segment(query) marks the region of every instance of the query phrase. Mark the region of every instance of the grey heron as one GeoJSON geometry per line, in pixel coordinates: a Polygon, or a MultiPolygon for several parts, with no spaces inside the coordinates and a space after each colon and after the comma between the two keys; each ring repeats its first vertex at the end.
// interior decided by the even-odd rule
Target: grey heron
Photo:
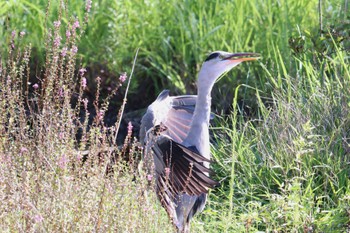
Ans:
{"type": "Polygon", "coordinates": [[[197,95],[169,96],[169,91],[165,90],[159,94],[157,98],[148,108],[141,121],[140,136],[140,141],[145,146],[143,159],[147,167],[154,171],[157,195],[166,211],[179,232],[189,232],[190,222],[191,218],[197,213],[203,210],[206,202],[208,190],[219,184],[208,176],[211,172],[209,168],[210,158],[209,127],[209,122],[211,113],[211,91],[217,79],[222,75],[244,61],[255,60],[259,57],[259,54],[253,53],[230,53],[221,51],[217,51],[210,54],[203,63],[198,75],[197,88],[197,95]]]}

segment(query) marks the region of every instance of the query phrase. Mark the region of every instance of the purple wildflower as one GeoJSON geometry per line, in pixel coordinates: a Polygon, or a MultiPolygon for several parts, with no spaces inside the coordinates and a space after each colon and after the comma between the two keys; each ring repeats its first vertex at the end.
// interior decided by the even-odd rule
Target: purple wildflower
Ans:
{"type": "Polygon", "coordinates": [[[153,176],[154,175],[148,174],[147,176],[147,180],[150,181],[152,180],[153,176]]]}
{"type": "Polygon", "coordinates": [[[71,33],[69,29],[66,30],[66,36],[68,40],[71,36],[71,33]]]}
{"type": "Polygon", "coordinates": [[[61,22],[59,21],[54,21],[54,26],[55,28],[59,28],[61,24],[61,22]]]}
{"type": "Polygon", "coordinates": [[[71,49],[71,52],[75,54],[79,51],[78,50],[77,46],[73,45],[71,49]]]}
{"type": "Polygon", "coordinates": [[[83,77],[81,81],[81,85],[83,89],[85,89],[87,85],[87,81],[85,77],[83,77]]]}
{"type": "Polygon", "coordinates": [[[121,83],[125,82],[125,81],[127,78],[127,76],[125,72],[124,73],[120,75],[119,80],[121,83]]]}
{"type": "Polygon", "coordinates": [[[54,56],[53,59],[53,60],[56,64],[58,61],[59,56],[58,58],[58,56],[54,56]]]}
{"type": "Polygon", "coordinates": [[[90,12],[91,7],[92,3],[92,0],[87,0],[86,3],[86,7],[85,8],[87,12],[90,12]]]}
{"type": "Polygon", "coordinates": [[[82,99],[84,106],[84,108],[87,109],[88,105],[88,100],[86,97],[83,101],[82,99]]]}
{"type": "Polygon", "coordinates": [[[62,97],[60,98],[64,97],[64,91],[62,87],[60,89],[59,87],[59,92],[58,93],[59,97],[62,97]]]}
{"type": "Polygon", "coordinates": [[[101,122],[102,121],[104,117],[104,113],[106,113],[102,110],[101,109],[98,113],[98,118],[101,122]]]}
{"type": "Polygon", "coordinates": [[[68,159],[64,153],[61,158],[60,158],[58,162],[58,166],[62,169],[66,168],[67,162],[68,164],[68,159]]]}
{"type": "Polygon", "coordinates": [[[55,41],[53,42],[55,47],[59,47],[61,40],[62,39],[61,36],[57,35],[59,36],[55,36],[57,37],[53,40],[55,41]]]}
{"type": "Polygon", "coordinates": [[[128,128],[127,126],[128,131],[128,135],[131,135],[132,133],[133,126],[131,122],[128,122],[128,128]]]}
{"type": "Polygon", "coordinates": [[[65,48],[62,48],[61,55],[63,57],[65,57],[67,53],[67,47],[63,47],[65,48]]]}
{"type": "Polygon", "coordinates": [[[81,68],[79,71],[79,72],[82,77],[87,70],[86,69],[86,68],[81,68]]]}
{"type": "Polygon", "coordinates": [[[80,24],[78,20],[76,20],[73,25],[74,26],[72,26],[75,31],[76,28],[80,28],[80,24]]]}
{"type": "Polygon", "coordinates": [[[22,147],[20,150],[21,155],[22,154],[28,152],[28,149],[26,147],[22,147]]]}
{"type": "Polygon", "coordinates": [[[39,87],[39,86],[37,83],[33,84],[32,88],[33,87],[36,91],[39,87]]]}
{"type": "Polygon", "coordinates": [[[84,157],[81,155],[79,153],[76,157],[77,162],[78,161],[82,161],[80,160],[84,157]]]}
{"type": "Polygon", "coordinates": [[[20,34],[21,38],[22,36],[23,38],[26,33],[23,31],[21,31],[20,34]]]}
{"type": "Polygon", "coordinates": [[[44,219],[40,214],[36,215],[34,217],[35,222],[38,223],[42,222],[44,219]]]}

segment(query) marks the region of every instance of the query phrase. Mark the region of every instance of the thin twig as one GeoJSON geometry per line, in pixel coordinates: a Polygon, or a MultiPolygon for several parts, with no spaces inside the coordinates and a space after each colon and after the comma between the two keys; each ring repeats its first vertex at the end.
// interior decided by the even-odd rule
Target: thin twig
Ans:
{"type": "Polygon", "coordinates": [[[319,21],[320,33],[322,36],[323,31],[323,27],[322,14],[322,0],[320,0],[318,1],[319,15],[319,21]]]}
{"type": "Polygon", "coordinates": [[[138,56],[139,48],[138,48],[135,55],[132,68],[131,73],[129,77],[128,82],[125,93],[122,106],[121,107],[118,113],[118,116],[116,124],[116,131],[113,140],[113,142],[117,142],[116,141],[120,126],[122,117],[123,115],[125,106],[127,102],[127,96],[130,84],[134,70],[136,62],[137,56],[138,56]]]}

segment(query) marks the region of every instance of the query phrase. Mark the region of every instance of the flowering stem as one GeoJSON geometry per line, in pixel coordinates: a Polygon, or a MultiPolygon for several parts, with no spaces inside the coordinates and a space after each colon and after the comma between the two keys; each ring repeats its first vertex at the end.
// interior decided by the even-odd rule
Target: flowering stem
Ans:
{"type": "Polygon", "coordinates": [[[129,77],[125,93],[122,106],[121,107],[118,113],[118,115],[116,125],[116,129],[115,134],[113,140],[113,142],[116,142],[117,136],[119,131],[120,125],[124,110],[125,106],[127,102],[127,96],[131,80],[134,70],[136,62],[137,56],[138,56],[139,48],[138,48],[135,55],[132,68],[131,73],[129,77]]]}

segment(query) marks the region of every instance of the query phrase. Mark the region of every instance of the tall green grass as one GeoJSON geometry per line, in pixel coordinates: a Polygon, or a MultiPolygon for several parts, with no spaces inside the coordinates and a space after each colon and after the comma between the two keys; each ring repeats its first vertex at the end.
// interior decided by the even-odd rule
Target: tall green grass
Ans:
{"type": "MultiPolygon", "coordinates": [[[[349,141],[349,102],[349,89],[350,81],[348,52],[341,51],[337,47],[335,53],[323,61],[322,65],[316,65],[307,60],[303,61],[297,59],[293,61],[299,69],[297,77],[282,76],[283,89],[274,91],[271,98],[264,100],[262,92],[256,89],[256,98],[260,117],[248,120],[239,114],[237,94],[240,87],[236,87],[236,94],[233,104],[234,110],[228,120],[219,122],[220,128],[213,128],[216,138],[213,147],[213,156],[218,162],[215,170],[220,172],[218,178],[223,180],[223,186],[211,196],[213,200],[210,204],[215,211],[208,210],[209,215],[223,221],[208,221],[211,227],[223,232],[253,232],[258,231],[275,232],[347,232],[349,228],[349,195],[350,191],[349,176],[350,172],[349,141]],[[327,71],[322,72],[321,66],[327,67],[327,71]]],[[[281,59],[281,67],[286,66],[281,59]]]]}
{"type": "Polygon", "coordinates": [[[91,13],[86,11],[85,2],[56,1],[28,0],[0,2],[0,96],[0,162],[0,228],[8,232],[59,232],[63,231],[136,232],[172,232],[173,228],[151,189],[147,177],[139,167],[140,150],[130,126],[123,146],[116,143],[114,136],[118,130],[117,123],[107,124],[107,111],[118,115],[119,107],[110,102],[124,90],[122,82],[112,79],[125,70],[129,75],[135,49],[141,48],[128,100],[128,108],[139,109],[150,103],[162,88],[169,88],[175,93],[194,93],[196,75],[206,54],[211,50],[252,51],[262,53],[262,59],[258,62],[241,65],[217,82],[213,95],[214,111],[220,114],[213,124],[212,152],[215,163],[216,179],[221,181],[221,186],[210,193],[208,205],[202,214],[195,218],[192,225],[193,232],[349,232],[350,195],[349,178],[349,130],[350,83],[349,54],[349,16],[345,1],[321,1],[322,32],[320,26],[318,1],[169,1],[97,1],[92,4],[91,13]],[[66,32],[78,20],[80,25],[73,39],[66,39],[66,32]],[[103,84],[117,83],[109,93],[103,93],[103,84]],[[107,73],[102,81],[98,77],[103,69],[107,73]],[[54,42],[59,34],[62,38],[58,47],[54,42]],[[64,46],[68,48],[66,56],[62,55],[64,46]],[[72,52],[74,45],[79,53],[72,52]]]}
{"type": "MultiPolygon", "coordinates": [[[[279,62],[275,60],[278,51],[282,55],[288,72],[296,72],[295,68],[291,62],[290,51],[288,41],[290,37],[299,35],[299,29],[312,31],[318,27],[318,1],[307,1],[303,0],[278,2],[269,1],[172,1],[154,0],[155,1],[100,1],[92,3],[91,21],[86,28],[86,33],[79,46],[83,60],[91,66],[97,62],[117,71],[125,69],[125,64],[131,64],[133,51],[137,48],[141,47],[138,74],[133,83],[132,90],[136,91],[146,86],[147,90],[155,93],[152,98],[166,86],[176,93],[194,92],[193,84],[201,64],[208,52],[215,50],[242,51],[259,51],[263,56],[269,70],[275,71],[273,75],[279,72],[279,62]]],[[[28,31],[28,41],[31,41],[34,47],[43,49],[45,26],[51,24],[57,16],[58,3],[51,2],[50,20],[45,20],[46,1],[37,0],[30,4],[26,1],[10,2],[2,3],[4,7],[0,16],[3,24],[8,25],[10,30],[20,27],[28,31]]],[[[84,18],[83,3],[68,3],[70,15],[62,15],[63,21],[68,21],[71,13],[82,22],[84,18]]],[[[255,64],[254,68],[256,79],[248,80],[249,84],[265,89],[266,78],[258,73],[255,64]]],[[[224,79],[231,87],[247,81],[235,73],[229,75],[224,79]]],[[[324,9],[331,7],[341,12],[338,8],[342,5],[336,1],[331,1],[323,4],[324,9]]],[[[334,19],[324,18],[331,23],[334,19]]]]}

